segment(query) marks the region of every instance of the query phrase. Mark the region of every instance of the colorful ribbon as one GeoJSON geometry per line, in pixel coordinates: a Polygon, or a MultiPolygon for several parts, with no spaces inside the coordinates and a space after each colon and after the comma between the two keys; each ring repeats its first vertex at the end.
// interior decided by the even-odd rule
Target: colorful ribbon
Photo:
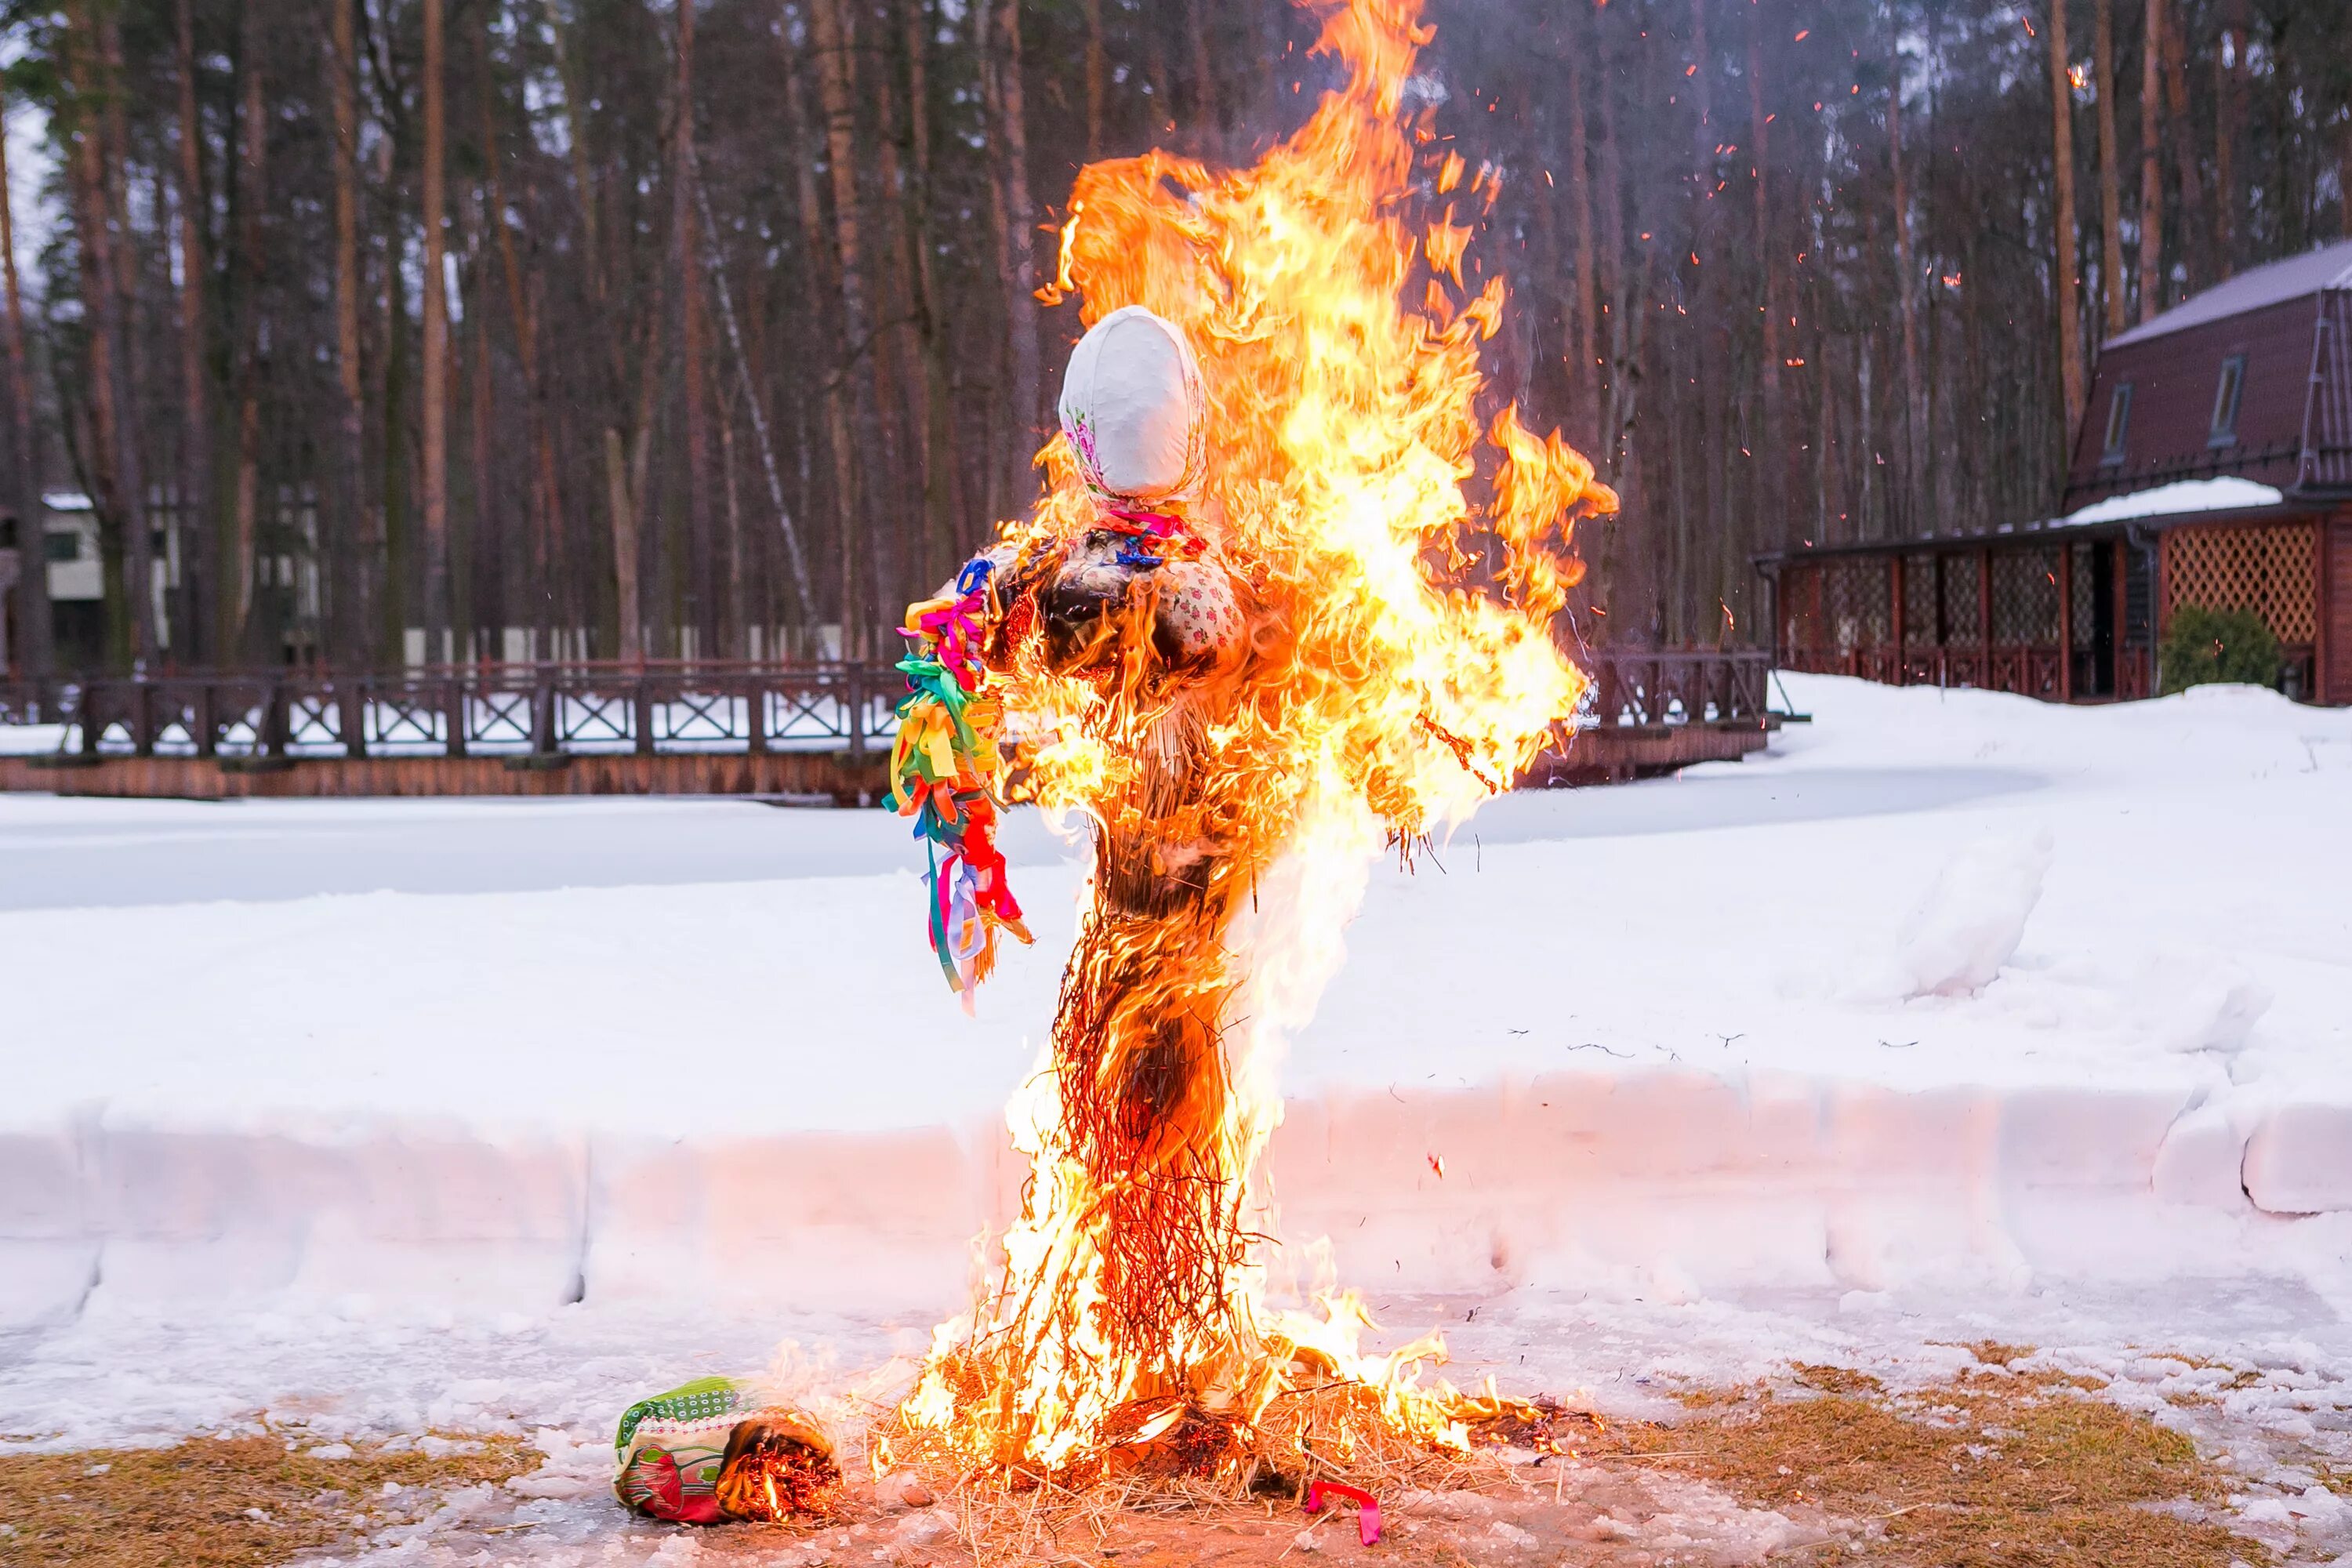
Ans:
{"type": "Polygon", "coordinates": [[[1381,1523],[1378,1501],[1370,1491],[1344,1483],[1327,1480],[1318,1480],[1309,1482],[1304,1511],[1316,1512],[1323,1509],[1325,1493],[1336,1494],[1354,1501],[1359,1509],[1360,1541],[1367,1547],[1376,1544],[1381,1537],[1381,1523]]]}
{"type": "Polygon", "coordinates": [[[996,932],[1001,927],[1026,944],[1032,939],[1007,883],[1005,861],[994,840],[998,820],[993,792],[999,763],[997,732],[1003,711],[994,699],[982,694],[987,672],[979,660],[992,562],[982,557],[968,563],[958,575],[952,596],[910,605],[902,632],[918,646],[898,667],[908,677],[908,693],[898,707],[899,725],[891,763],[892,800],[899,815],[915,818],[915,836],[927,841],[929,940],[945,974],[970,1011],[974,990],[994,967],[996,932]]]}

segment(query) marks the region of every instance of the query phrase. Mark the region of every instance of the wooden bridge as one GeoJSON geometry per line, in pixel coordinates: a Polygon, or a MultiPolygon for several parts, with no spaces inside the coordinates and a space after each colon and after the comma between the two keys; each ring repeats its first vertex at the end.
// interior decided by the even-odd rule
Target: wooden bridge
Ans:
{"type": "MultiPolygon", "coordinates": [[[[724,794],[867,805],[882,794],[904,678],[891,666],[848,663],[793,665],[704,661],[669,664],[486,664],[357,675],[285,668],[61,680],[42,689],[0,686],[0,724],[49,723],[60,731],[55,750],[0,758],[0,790],[160,797],[724,794]]],[[[1737,759],[1766,743],[1769,655],[1748,650],[1601,653],[1579,659],[1595,677],[1595,698],[1564,750],[1544,755],[1523,784],[1603,783],[1654,774],[1700,761],[1737,759]]]]}

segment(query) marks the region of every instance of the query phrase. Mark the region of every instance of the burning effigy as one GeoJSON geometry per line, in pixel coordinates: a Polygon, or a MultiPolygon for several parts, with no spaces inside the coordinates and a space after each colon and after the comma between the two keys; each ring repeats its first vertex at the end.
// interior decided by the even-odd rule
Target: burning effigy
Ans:
{"type": "Polygon", "coordinates": [[[1458,1447],[1468,1404],[1423,1379],[1434,1341],[1381,1357],[1360,1348],[1367,1316],[1353,1294],[1322,1293],[1318,1310],[1276,1310],[1266,1286],[1271,1212],[1255,1173],[1280,1112],[1274,1061],[1338,962],[1339,931],[1383,847],[1407,857],[1526,768],[1586,689],[1553,626],[1580,574],[1573,529],[1616,504],[1584,457],[1486,402],[1479,354],[1506,308],[1502,278],[1465,278],[1465,247],[1496,183],[1443,149],[1407,96],[1423,33],[1414,0],[1323,5],[1320,45],[1348,73],[1298,132],[1246,169],[1222,171],[1162,153],[1088,166],[1076,181],[1054,293],[1079,296],[1088,330],[1072,355],[1041,504],[910,616],[895,799],[931,845],[931,942],[965,1003],[992,968],[1000,935],[1029,936],[994,838],[1009,743],[1031,799],[1091,830],[1092,865],[1045,1059],[1008,1115],[1032,1173],[993,1282],[971,1318],[942,1326],[916,1388],[872,1439],[877,1467],[943,1456],[959,1468],[1071,1486],[1121,1474],[1218,1478],[1296,1470],[1376,1433],[1458,1447]]]}
{"type": "Polygon", "coordinates": [[[868,1466],[1064,1490],[1118,1479],[1265,1486],[1355,1500],[1368,1542],[1379,1530],[1375,1499],[1339,1472],[1370,1447],[1458,1451],[1503,1406],[1427,1380],[1443,1346],[1433,1337],[1380,1355],[1360,1342],[1371,1321],[1355,1293],[1322,1289],[1308,1310],[1276,1304],[1273,1210],[1257,1166],[1282,1111],[1274,1072],[1284,1035],[1304,1022],[1339,958],[1339,934],[1383,848],[1407,858],[1515,778],[1575,710],[1587,686],[1554,627],[1580,574],[1573,531],[1617,503],[1582,456],[1488,400],[1479,356],[1506,309],[1503,279],[1465,275],[1466,244],[1498,189],[1489,171],[1472,176],[1407,100],[1422,32],[1416,0],[1323,3],[1320,46],[1347,73],[1299,131],[1247,168],[1222,171],[1163,153],[1087,166],[1076,182],[1053,296],[1077,295],[1087,329],[1070,359],[1041,503],[909,616],[893,797],[929,847],[930,945],[968,1008],[1004,939],[1030,940],[995,835],[1012,780],[1044,810],[1090,830],[1091,868],[1045,1060],[1007,1112],[1031,1173],[992,1280],[971,1315],[940,1326],[911,1391],[867,1435],[868,1466]]]}

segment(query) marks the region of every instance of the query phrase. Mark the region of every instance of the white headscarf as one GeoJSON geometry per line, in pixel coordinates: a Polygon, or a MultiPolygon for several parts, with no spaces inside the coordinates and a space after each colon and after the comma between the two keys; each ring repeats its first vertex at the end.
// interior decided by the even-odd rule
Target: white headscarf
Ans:
{"type": "Polygon", "coordinates": [[[1108,499],[1151,505],[1182,496],[1202,481],[1205,469],[1205,398],[1196,361],[1181,330],[1140,305],[1111,311],[1088,331],[1073,350],[1059,403],[1059,417],[1090,489],[1108,499]]]}

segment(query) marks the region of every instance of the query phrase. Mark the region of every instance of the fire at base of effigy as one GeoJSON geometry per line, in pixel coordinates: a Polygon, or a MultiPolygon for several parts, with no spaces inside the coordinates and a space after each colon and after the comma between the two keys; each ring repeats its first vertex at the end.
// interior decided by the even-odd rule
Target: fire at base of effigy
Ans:
{"type": "Polygon", "coordinates": [[[1281,1110],[1275,1073],[1283,1039],[1312,1014],[1374,859],[1450,830],[1531,763],[1586,691],[1554,625],[1580,575],[1574,527],[1617,504],[1582,456],[1488,403],[1479,354],[1507,308],[1501,277],[1465,281],[1465,248],[1499,187],[1443,148],[1412,85],[1422,30],[1416,0],[1319,3],[1320,51],[1346,72],[1301,129],[1247,168],[1222,172],[1161,153],[1087,167],[1075,185],[1053,297],[1079,296],[1088,330],[1072,356],[1041,504],[910,616],[893,798],[930,847],[930,940],[968,1007],[1003,933],[1029,940],[993,837],[1010,772],[1042,810],[1089,831],[1093,861],[1047,1051],[1007,1117],[1032,1174],[972,1314],[941,1327],[912,1391],[866,1436],[868,1466],[1013,1494],[1150,1480],[1226,1496],[1377,1477],[1412,1485],[1450,1471],[1481,1424],[1524,1422],[1529,1411],[1433,1381],[1437,1340],[1372,1354],[1359,1298],[1324,1287],[1307,1310],[1276,1306],[1276,1220],[1258,1164],[1281,1110]]]}

